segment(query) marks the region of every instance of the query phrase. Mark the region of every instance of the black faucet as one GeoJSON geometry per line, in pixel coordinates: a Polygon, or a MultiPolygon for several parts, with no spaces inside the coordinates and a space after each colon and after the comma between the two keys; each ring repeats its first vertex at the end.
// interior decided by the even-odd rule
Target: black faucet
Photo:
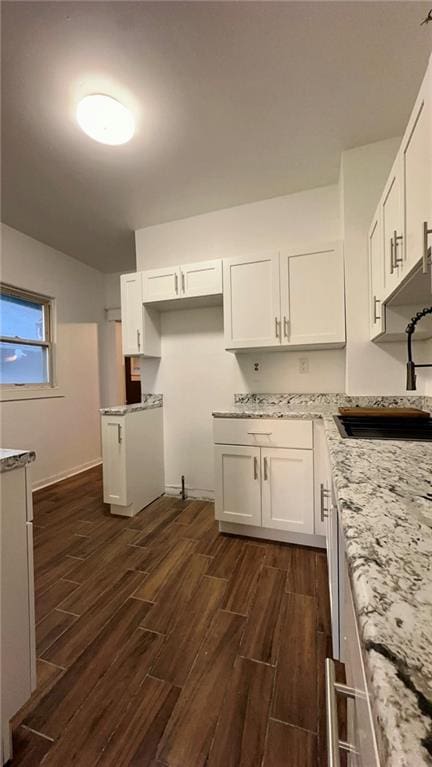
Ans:
{"type": "Polygon", "coordinates": [[[432,313],[432,306],[425,308],[416,314],[410,321],[406,329],[407,337],[408,356],[407,369],[407,390],[410,391],[416,390],[416,378],[415,369],[419,367],[432,367],[432,363],[426,364],[415,364],[412,358],[412,336],[415,330],[417,323],[425,316],[432,313]]]}

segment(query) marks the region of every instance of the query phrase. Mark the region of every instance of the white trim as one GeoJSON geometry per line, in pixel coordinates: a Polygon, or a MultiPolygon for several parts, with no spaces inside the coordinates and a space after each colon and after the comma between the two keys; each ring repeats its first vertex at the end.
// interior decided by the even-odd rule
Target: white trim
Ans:
{"type": "Polygon", "coordinates": [[[33,491],[42,489],[63,480],[84,472],[89,469],[102,464],[102,458],[100,457],[88,462],[51,476],[44,478],[33,483],[32,489],[33,491]]]}
{"type": "Polygon", "coordinates": [[[286,531],[233,523],[219,522],[219,531],[223,533],[228,533],[269,540],[296,544],[321,548],[326,549],[326,541],[325,536],[317,535],[287,532],[286,531]]]}
{"type": "Polygon", "coordinates": [[[25,400],[29,400],[51,398],[65,398],[64,390],[60,387],[56,386],[33,386],[24,384],[23,386],[18,385],[14,387],[9,387],[4,385],[0,386],[0,402],[25,400]]]}
{"type": "MultiPolygon", "coordinates": [[[[207,489],[185,487],[187,499],[199,500],[208,501],[215,501],[215,491],[207,489]]],[[[181,485],[165,485],[165,495],[172,496],[180,497],[181,493],[181,485]]]]}

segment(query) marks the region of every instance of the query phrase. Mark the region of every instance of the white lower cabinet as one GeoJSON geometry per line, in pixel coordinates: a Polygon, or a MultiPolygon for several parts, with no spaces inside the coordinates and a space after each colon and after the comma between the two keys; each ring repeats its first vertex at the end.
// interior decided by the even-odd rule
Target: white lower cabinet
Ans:
{"type": "Polygon", "coordinates": [[[101,420],[102,442],[104,502],[110,504],[112,514],[131,517],[164,493],[163,422],[163,408],[155,408],[135,412],[131,411],[123,415],[115,415],[103,414],[101,420]]]}
{"type": "Polygon", "coordinates": [[[307,545],[324,546],[325,528],[316,526],[316,489],[313,442],[313,421],[301,420],[214,418],[214,429],[216,484],[215,514],[222,532],[234,532],[277,540],[298,542],[307,545]]]}
{"type": "Polygon", "coordinates": [[[263,449],[261,451],[262,505],[262,526],[270,528],[300,533],[313,534],[314,530],[313,467],[313,456],[311,450],[300,450],[280,448],[263,449]]]}
{"type": "Polygon", "coordinates": [[[216,469],[216,492],[215,515],[218,520],[234,523],[261,526],[261,495],[260,472],[260,449],[246,446],[228,445],[217,445],[215,449],[216,469]]]}
{"type": "Polygon", "coordinates": [[[334,669],[332,660],[327,660],[327,683],[328,687],[327,702],[327,716],[334,726],[330,728],[332,735],[328,743],[329,757],[342,750],[339,743],[339,730],[337,698],[347,698],[347,742],[351,750],[348,757],[349,767],[380,767],[380,759],[369,692],[369,685],[364,662],[352,592],[347,566],[344,558],[342,545],[340,551],[340,563],[341,639],[341,660],[345,665],[346,685],[336,683],[333,675],[334,669]]]}
{"type": "Polygon", "coordinates": [[[25,466],[1,473],[1,649],[1,765],[12,757],[12,740],[10,724],[11,719],[30,697],[36,685],[35,619],[34,612],[33,534],[31,481],[30,466],[25,466]]]}

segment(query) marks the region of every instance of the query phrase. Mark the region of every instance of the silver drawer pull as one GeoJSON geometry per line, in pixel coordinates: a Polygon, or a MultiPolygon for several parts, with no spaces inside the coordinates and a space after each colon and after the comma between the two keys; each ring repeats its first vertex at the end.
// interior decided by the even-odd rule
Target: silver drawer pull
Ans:
{"type": "Polygon", "coordinates": [[[325,500],[328,499],[330,494],[329,491],[325,488],[323,482],[320,485],[320,512],[321,522],[325,522],[324,521],[329,515],[329,509],[327,505],[325,505],[325,500]]]}
{"type": "Polygon", "coordinates": [[[121,425],[118,423],[108,422],[108,425],[117,427],[117,438],[118,444],[121,444],[122,440],[121,429],[121,425]]]}
{"type": "Polygon", "coordinates": [[[332,659],[327,658],[325,663],[326,681],[326,701],[327,723],[327,745],[328,767],[340,767],[340,750],[355,754],[357,753],[353,745],[339,739],[339,730],[337,716],[337,711],[336,692],[348,698],[354,699],[356,695],[355,689],[343,684],[336,682],[335,673],[335,665],[332,659]]]}
{"type": "Polygon", "coordinates": [[[264,457],[263,462],[264,476],[264,480],[267,481],[268,479],[268,461],[267,457],[264,457]]]}
{"type": "Polygon", "coordinates": [[[258,461],[257,457],[254,457],[253,463],[254,467],[254,480],[257,480],[258,478],[258,461]]]}
{"type": "Polygon", "coordinates": [[[373,321],[374,325],[377,321],[381,320],[381,316],[377,314],[377,307],[381,302],[382,301],[375,296],[373,298],[373,321]]]}
{"type": "Polygon", "coordinates": [[[394,240],[394,246],[393,250],[394,254],[394,268],[396,269],[398,265],[403,263],[403,258],[400,256],[398,256],[398,242],[402,242],[403,241],[403,237],[402,235],[398,235],[396,230],[394,230],[393,238],[394,240]]]}
{"type": "Polygon", "coordinates": [[[272,432],[258,432],[250,431],[252,432],[248,432],[247,431],[248,435],[257,436],[271,436],[272,434],[272,432]]]}

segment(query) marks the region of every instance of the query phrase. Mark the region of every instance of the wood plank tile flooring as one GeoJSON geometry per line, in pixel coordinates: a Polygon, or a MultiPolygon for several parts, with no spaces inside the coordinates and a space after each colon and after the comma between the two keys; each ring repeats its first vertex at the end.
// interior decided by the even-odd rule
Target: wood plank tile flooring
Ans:
{"type": "Polygon", "coordinates": [[[36,615],[37,619],[38,689],[14,721],[15,754],[10,767],[179,767],[326,767],[324,676],[324,659],[331,651],[326,555],[314,549],[219,535],[212,504],[163,496],[132,519],[112,518],[102,500],[101,469],[96,468],[34,493],[36,615]]]}

